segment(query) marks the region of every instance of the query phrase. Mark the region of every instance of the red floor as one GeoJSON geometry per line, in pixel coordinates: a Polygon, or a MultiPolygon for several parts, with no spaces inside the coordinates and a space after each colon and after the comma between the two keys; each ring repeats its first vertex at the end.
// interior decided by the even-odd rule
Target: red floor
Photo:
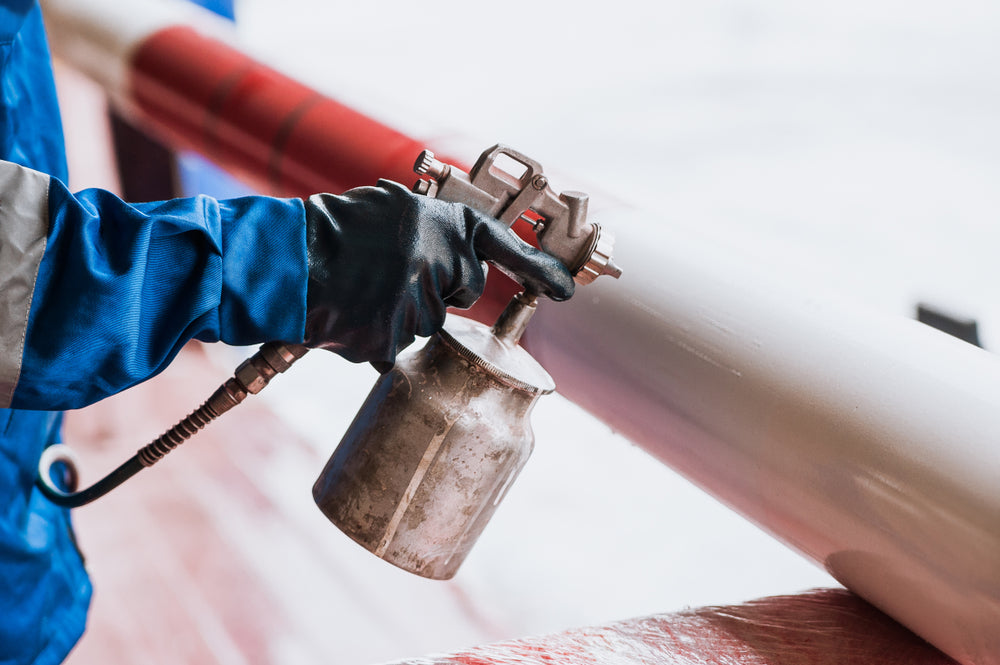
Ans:
{"type": "MultiPolygon", "coordinates": [[[[281,429],[267,410],[247,402],[152,468],[148,469],[102,500],[76,511],[77,531],[96,589],[88,633],[70,663],[274,663],[269,645],[276,636],[292,636],[296,631],[289,618],[274,610],[281,605],[258,582],[247,560],[251,555],[217,528],[225,506],[212,498],[221,491],[263,521],[281,509],[259,493],[246,465],[256,465],[255,473],[268,473],[268,451],[276,440],[306,456],[313,454],[281,429]]],[[[198,405],[225,376],[209,364],[198,345],[188,348],[168,371],[157,380],[68,416],[66,438],[82,456],[84,477],[93,480],[198,405]]],[[[287,522],[282,538],[302,538],[293,522],[287,522]]]]}

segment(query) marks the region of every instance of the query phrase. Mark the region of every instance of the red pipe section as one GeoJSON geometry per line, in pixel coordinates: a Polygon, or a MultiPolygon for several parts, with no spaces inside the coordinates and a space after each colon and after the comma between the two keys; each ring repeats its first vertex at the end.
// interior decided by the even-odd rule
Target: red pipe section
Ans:
{"type": "Polygon", "coordinates": [[[408,183],[415,179],[411,166],[424,145],[258,62],[223,43],[203,36],[187,26],[173,26],[155,33],[143,42],[133,57],[132,99],[142,114],[173,142],[197,151],[267,193],[280,196],[306,196],[319,191],[342,191],[353,187],[374,184],[380,177],[408,183]]]}
{"type": "MultiPolygon", "coordinates": [[[[156,32],[142,42],[132,59],[131,98],[143,122],[170,144],[194,150],[262,192],[276,196],[305,197],[317,192],[341,192],[354,187],[375,184],[381,177],[409,185],[416,180],[412,166],[425,144],[374,120],[258,62],[240,51],[180,24],[156,32]]],[[[506,276],[490,279],[483,297],[470,314],[481,321],[493,321],[518,288],[506,276]]],[[[468,170],[463,161],[445,157],[446,161],[468,170]]],[[[523,237],[534,242],[533,234],[521,232],[523,237]]]]}

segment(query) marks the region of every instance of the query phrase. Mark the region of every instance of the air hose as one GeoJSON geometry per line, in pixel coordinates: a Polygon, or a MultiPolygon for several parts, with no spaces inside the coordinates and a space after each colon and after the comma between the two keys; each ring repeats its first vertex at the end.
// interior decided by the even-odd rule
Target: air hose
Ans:
{"type": "Polygon", "coordinates": [[[233,376],[223,384],[196,410],[153,441],[142,448],[133,456],[93,485],[83,490],[75,491],[78,478],[75,456],[67,445],[57,444],[46,449],[41,457],[36,485],[47,498],[59,506],[73,508],[87,504],[105,495],[145,468],[150,467],[221,415],[243,401],[248,395],[260,392],[274,376],[285,371],[308,351],[306,346],[277,342],[267,342],[253,355],[238,366],[233,376]],[[58,463],[64,467],[62,489],[52,478],[53,469],[58,463]]]}

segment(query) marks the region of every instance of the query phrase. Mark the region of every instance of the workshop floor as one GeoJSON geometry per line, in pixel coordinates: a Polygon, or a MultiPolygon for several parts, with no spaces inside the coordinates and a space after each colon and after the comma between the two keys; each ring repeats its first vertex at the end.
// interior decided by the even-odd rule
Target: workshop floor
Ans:
{"type": "MultiPolygon", "coordinates": [[[[262,572],[254,568],[255,548],[279,553],[284,542],[307,544],[308,537],[296,523],[280,520],[281,508],[260,490],[254,475],[268,475],[272,456],[267,453],[272,440],[282,440],[282,456],[310,456],[300,441],[286,435],[267,410],[248,404],[237,418],[220,420],[182,450],[97,503],[76,511],[76,527],[96,587],[89,631],[69,662],[74,663],[241,663],[274,662],[272,646],[278,638],[297,644],[305,627],[282,610],[282,599],[269,592],[262,572]],[[240,533],[247,529],[268,531],[268,540],[248,545],[240,533]]],[[[82,454],[89,479],[113,466],[199,404],[198,396],[209,394],[219,380],[198,344],[186,349],[165,376],[69,417],[65,438],[82,454]]],[[[273,576],[279,579],[293,562],[280,556],[274,560],[273,576]]],[[[320,571],[317,588],[330,577],[320,571]]]]}

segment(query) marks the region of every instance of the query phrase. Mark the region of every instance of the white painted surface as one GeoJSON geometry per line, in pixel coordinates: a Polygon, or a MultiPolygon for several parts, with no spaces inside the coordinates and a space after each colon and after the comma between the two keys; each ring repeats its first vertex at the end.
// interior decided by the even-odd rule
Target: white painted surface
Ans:
{"type": "Polygon", "coordinates": [[[995,445],[1000,435],[1000,358],[910,321],[842,304],[837,296],[779,279],[745,264],[745,258],[679,233],[667,245],[650,248],[641,239],[661,222],[652,217],[623,224],[622,262],[632,267],[631,280],[600,285],[565,306],[540,309],[526,340],[568,397],[829,570],[846,585],[964,663],[1000,663],[1000,461],[995,445]]]}

